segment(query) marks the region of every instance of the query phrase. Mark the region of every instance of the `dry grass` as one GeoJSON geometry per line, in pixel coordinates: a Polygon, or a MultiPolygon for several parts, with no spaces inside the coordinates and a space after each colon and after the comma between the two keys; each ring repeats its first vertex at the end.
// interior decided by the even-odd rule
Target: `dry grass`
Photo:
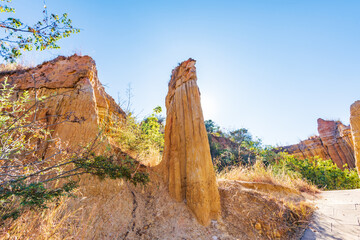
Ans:
{"type": "Polygon", "coordinates": [[[84,239],[87,230],[86,228],[87,224],[78,224],[82,222],[85,223],[90,219],[79,219],[79,214],[76,214],[84,209],[81,207],[70,212],[68,206],[71,199],[63,197],[58,203],[51,204],[49,208],[43,211],[28,211],[15,220],[8,220],[1,229],[0,235],[0,239],[37,239],[41,240],[50,239],[84,239]]]}
{"type": "Polygon", "coordinates": [[[296,230],[300,225],[305,224],[312,211],[306,203],[292,201],[242,187],[239,181],[224,181],[219,183],[222,206],[222,213],[225,229],[213,227],[207,228],[198,224],[184,203],[175,203],[168,194],[165,186],[155,172],[148,186],[144,187],[135,187],[121,180],[112,180],[108,179],[101,181],[93,177],[84,177],[77,193],[77,198],[62,198],[58,204],[52,204],[49,209],[39,212],[27,212],[19,218],[0,227],[0,239],[32,239],[36,240],[55,239],[123,239],[128,231],[128,239],[177,239],[182,237],[186,239],[211,239],[211,236],[219,236],[222,240],[225,235],[232,237],[229,239],[295,239],[288,236],[295,234],[296,230]]]}
{"type": "Polygon", "coordinates": [[[126,186],[122,180],[107,180],[101,181],[93,177],[84,177],[80,183],[81,187],[74,192],[75,198],[71,197],[63,197],[57,202],[51,203],[47,209],[38,211],[28,211],[23,214],[16,220],[8,219],[0,226],[0,239],[12,240],[27,239],[31,240],[66,239],[88,239],[95,236],[99,239],[106,239],[102,237],[99,237],[106,228],[110,233],[120,232],[118,228],[126,228],[124,222],[128,221],[128,214],[124,214],[124,211],[132,211],[127,205],[128,201],[128,197],[123,196],[126,186]],[[114,212],[119,214],[116,220],[111,218],[114,212]],[[112,229],[113,225],[106,221],[111,219],[117,229],[112,229]]]}
{"type": "Polygon", "coordinates": [[[300,177],[298,175],[287,172],[284,170],[279,170],[275,171],[271,166],[265,167],[263,163],[258,160],[254,165],[246,167],[240,166],[223,171],[217,175],[218,179],[246,181],[250,182],[263,183],[278,185],[289,188],[294,189],[298,191],[313,194],[320,192],[318,188],[300,177]]]}
{"type": "Polygon", "coordinates": [[[230,186],[227,192],[236,196],[236,202],[232,202],[233,197],[224,198],[226,203],[222,205],[222,209],[231,208],[229,215],[233,214],[238,217],[234,218],[227,217],[233,221],[236,219],[241,219],[244,211],[236,209],[248,209],[247,218],[244,222],[249,221],[250,224],[242,223],[247,228],[246,232],[254,232],[253,239],[257,239],[259,235],[264,239],[294,239],[299,238],[302,232],[308,225],[310,219],[315,209],[314,205],[306,200],[309,194],[314,195],[320,191],[316,186],[310,184],[295,173],[290,172],[283,169],[274,169],[270,166],[266,167],[261,161],[257,161],[254,165],[246,167],[242,166],[236,167],[218,174],[218,181],[222,189],[228,189],[224,186],[230,186]],[[235,194],[239,191],[244,191],[240,194],[235,194]],[[241,202],[241,206],[237,206],[238,202],[241,202]],[[245,199],[239,200],[239,196],[245,199]]]}
{"type": "Polygon", "coordinates": [[[221,198],[222,216],[227,231],[232,235],[240,239],[298,239],[303,229],[307,227],[310,218],[315,208],[303,198],[300,194],[296,194],[285,192],[280,196],[272,193],[274,189],[268,188],[264,189],[251,189],[243,186],[243,182],[234,180],[223,180],[219,182],[219,189],[221,198]]]}

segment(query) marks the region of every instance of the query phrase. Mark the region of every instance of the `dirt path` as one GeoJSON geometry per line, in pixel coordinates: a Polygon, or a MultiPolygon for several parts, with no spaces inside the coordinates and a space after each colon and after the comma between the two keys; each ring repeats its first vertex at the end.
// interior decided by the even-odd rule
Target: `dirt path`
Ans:
{"type": "Polygon", "coordinates": [[[355,190],[326,191],[321,193],[321,198],[315,200],[316,205],[318,208],[313,217],[312,222],[309,227],[305,232],[301,240],[325,239],[328,240],[360,240],[360,188],[355,190]]]}

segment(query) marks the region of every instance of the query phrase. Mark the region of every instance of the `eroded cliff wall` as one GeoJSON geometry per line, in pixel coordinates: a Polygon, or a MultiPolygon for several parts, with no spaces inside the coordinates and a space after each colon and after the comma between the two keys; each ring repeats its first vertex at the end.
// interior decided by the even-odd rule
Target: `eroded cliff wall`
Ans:
{"type": "Polygon", "coordinates": [[[204,122],[200,99],[200,93],[197,84],[197,80],[195,64],[195,60],[189,59],[181,64],[173,70],[166,99],[167,117],[165,131],[165,145],[163,158],[164,174],[165,183],[168,184],[170,195],[179,202],[185,201],[200,223],[204,225],[208,225],[211,219],[217,219],[220,213],[220,199],[210,153],[208,138],[204,122]]]}
{"type": "Polygon", "coordinates": [[[319,135],[312,137],[297,144],[284,147],[280,148],[284,151],[303,159],[306,158],[318,156],[324,159],[331,159],[341,170],[346,163],[349,168],[355,168],[355,162],[353,142],[350,127],[343,124],[339,121],[329,121],[319,118],[317,121],[318,125],[318,129],[319,135]]]}
{"type": "MultiPolygon", "coordinates": [[[[48,127],[52,130],[53,136],[60,138],[61,142],[74,150],[91,142],[96,138],[103,126],[103,123],[108,121],[112,118],[125,118],[125,114],[110,96],[105,91],[98,79],[95,62],[90,56],[80,56],[74,55],[70,57],[58,57],[52,61],[46,62],[34,68],[9,72],[4,72],[0,73],[0,82],[3,82],[7,77],[9,83],[14,86],[19,92],[27,90],[33,97],[36,91],[37,97],[47,96],[38,108],[37,115],[37,119],[45,122],[48,127]]],[[[100,148],[104,148],[108,141],[106,138],[101,144],[100,148]]]]}

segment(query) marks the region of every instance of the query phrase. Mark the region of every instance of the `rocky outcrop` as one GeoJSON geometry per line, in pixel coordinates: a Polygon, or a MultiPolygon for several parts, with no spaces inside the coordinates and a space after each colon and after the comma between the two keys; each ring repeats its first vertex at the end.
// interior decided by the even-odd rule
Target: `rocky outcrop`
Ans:
{"type": "Polygon", "coordinates": [[[280,147],[280,150],[283,151],[287,152],[292,155],[299,158],[303,159],[312,157],[317,156],[321,157],[323,159],[329,159],[330,157],[325,149],[319,136],[314,136],[302,141],[298,144],[291,145],[283,147],[280,147]]]}
{"type": "MultiPolygon", "coordinates": [[[[95,62],[90,56],[80,56],[74,55],[70,57],[59,57],[51,61],[42,64],[34,68],[9,72],[4,72],[0,73],[0,83],[7,77],[10,84],[15,86],[18,91],[28,90],[31,95],[37,94],[37,97],[46,96],[45,100],[40,104],[37,114],[37,119],[45,121],[47,126],[52,130],[52,134],[60,139],[63,144],[67,144],[68,148],[75,150],[81,146],[83,146],[96,139],[102,127],[104,122],[108,122],[110,118],[124,118],[125,114],[110,96],[105,91],[98,79],[95,62]]],[[[104,147],[107,142],[107,138],[100,145],[104,147]]]]}
{"type": "Polygon", "coordinates": [[[328,153],[333,162],[339,167],[342,168],[346,163],[349,168],[355,168],[355,162],[353,146],[351,132],[349,126],[346,126],[339,121],[326,121],[320,118],[318,120],[318,130],[320,138],[328,153]]]}
{"type": "Polygon", "coordinates": [[[354,155],[353,142],[350,127],[343,124],[339,121],[327,121],[320,118],[319,117],[318,121],[318,128],[319,136],[314,136],[306,140],[302,141],[298,144],[282,147],[281,150],[289,153],[303,159],[306,158],[318,156],[324,159],[331,159],[341,170],[346,163],[349,168],[355,168],[355,160],[354,155]]]}
{"type": "Polygon", "coordinates": [[[350,110],[350,122],[352,137],[354,145],[354,150],[356,162],[356,165],[358,173],[360,174],[360,101],[357,101],[351,105],[350,110]]]}
{"type": "Polygon", "coordinates": [[[195,64],[196,60],[190,59],[181,64],[173,70],[166,99],[167,117],[165,131],[165,145],[162,166],[163,164],[165,182],[167,183],[170,195],[179,202],[184,201],[192,211],[200,223],[204,225],[208,225],[211,219],[217,219],[220,213],[220,205],[219,194],[216,182],[215,174],[211,158],[209,144],[200,101],[200,93],[196,82],[197,80],[195,64]]]}

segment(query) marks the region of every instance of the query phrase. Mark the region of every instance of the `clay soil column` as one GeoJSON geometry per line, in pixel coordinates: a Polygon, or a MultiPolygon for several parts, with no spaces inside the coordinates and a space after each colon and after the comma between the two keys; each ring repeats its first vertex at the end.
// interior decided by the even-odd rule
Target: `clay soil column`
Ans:
{"type": "Polygon", "coordinates": [[[217,219],[220,214],[220,199],[214,169],[211,158],[209,144],[200,101],[200,93],[197,84],[196,70],[195,65],[196,61],[192,59],[183,62],[172,71],[172,75],[169,85],[169,90],[166,99],[167,117],[165,131],[165,145],[163,159],[164,175],[165,181],[168,185],[170,195],[178,201],[185,201],[196,217],[199,222],[204,225],[208,225],[211,219],[217,219]]]}
{"type": "Polygon", "coordinates": [[[359,175],[360,173],[360,101],[357,101],[353,103],[350,108],[350,123],[352,136],[354,145],[354,149],[356,164],[355,164],[359,175]]]}

